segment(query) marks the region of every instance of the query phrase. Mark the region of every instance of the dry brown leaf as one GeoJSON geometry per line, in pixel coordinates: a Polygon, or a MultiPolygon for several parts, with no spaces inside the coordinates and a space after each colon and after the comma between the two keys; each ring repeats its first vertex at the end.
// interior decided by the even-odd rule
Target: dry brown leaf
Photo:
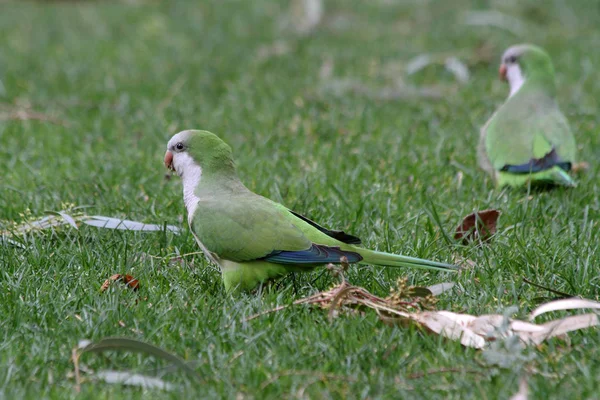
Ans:
{"type": "Polygon", "coordinates": [[[587,162],[583,161],[581,162],[575,163],[572,165],[572,169],[571,169],[573,173],[580,174],[585,173],[590,168],[590,164],[587,162]]]}
{"type": "MultiPolygon", "coordinates": [[[[329,290],[317,293],[311,296],[294,301],[293,305],[304,304],[312,304],[328,310],[330,318],[338,316],[340,311],[350,311],[357,308],[364,307],[374,309],[382,318],[402,316],[407,317],[409,311],[430,309],[435,301],[432,295],[424,296],[425,289],[430,295],[430,291],[426,288],[414,287],[406,285],[407,279],[399,279],[397,288],[391,291],[390,296],[383,298],[373,295],[363,288],[349,284],[341,275],[342,282],[329,290]]],[[[288,308],[288,306],[279,306],[245,318],[245,322],[252,320],[270,313],[288,308]]],[[[338,267],[331,264],[327,266],[339,274],[338,267]]]]}
{"type": "MultiPolygon", "coordinates": [[[[313,304],[327,310],[330,319],[346,314],[360,312],[370,309],[374,310],[384,323],[404,326],[409,322],[416,323],[427,330],[452,340],[459,340],[462,345],[479,349],[484,348],[489,342],[508,337],[517,336],[525,345],[533,344],[537,345],[550,338],[562,335],[572,331],[600,325],[600,321],[596,314],[588,314],[572,316],[540,324],[507,318],[505,315],[495,314],[476,316],[445,311],[431,311],[437,300],[432,296],[420,297],[426,289],[431,294],[431,288],[417,288],[408,286],[406,279],[399,279],[396,289],[392,290],[390,296],[383,298],[373,295],[363,288],[351,285],[343,277],[343,273],[336,270],[343,282],[327,291],[321,292],[296,301],[292,304],[313,304]]],[[[533,311],[532,318],[547,311],[588,308],[600,309],[600,303],[591,300],[579,299],[564,299],[545,304],[533,311]]],[[[289,306],[280,306],[246,318],[246,322],[272,312],[283,310],[289,306]]],[[[442,284],[441,289],[448,284],[442,284]]]]}
{"type": "Polygon", "coordinates": [[[463,244],[468,244],[469,242],[479,240],[484,241],[488,240],[496,233],[497,227],[497,220],[501,214],[500,210],[492,209],[479,211],[466,216],[456,230],[454,237],[455,240],[462,240],[463,244]]]}
{"type": "MultiPolygon", "coordinates": [[[[487,342],[511,336],[518,336],[524,344],[531,344],[538,345],[548,339],[562,335],[572,331],[600,325],[600,321],[596,314],[588,314],[572,316],[556,320],[540,325],[524,321],[508,319],[502,315],[485,315],[478,317],[466,314],[459,314],[447,311],[434,311],[409,314],[408,318],[419,323],[434,332],[453,340],[460,340],[465,347],[484,348],[487,342]]],[[[596,303],[596,307],[600,308],[600,303],[593,302],[588,300],[588,302],[596,303]]]]}
{"type": "Polygon", "coordinates": [[[105,292],[110,286],[114,282],[121,282],[129,288],[135,291],[139,290],[139,281],[132,276],[127,274],[125,275],[119,274],[115,274],[105,280],[105,281],[102,285],[100,291],[105,292]]]}
{"type": "Polygon", "coordinates": [[[427,328],[433,332],[452,340],[460,340],[461,344],[467,347],[482,348],[485,346],[485,339],[469,329],[469,320],[476,318],[469,315],[461,314],[457,314],[449,312],[437,312],[426,312],[409,315],[409,318],[427,328]]]}

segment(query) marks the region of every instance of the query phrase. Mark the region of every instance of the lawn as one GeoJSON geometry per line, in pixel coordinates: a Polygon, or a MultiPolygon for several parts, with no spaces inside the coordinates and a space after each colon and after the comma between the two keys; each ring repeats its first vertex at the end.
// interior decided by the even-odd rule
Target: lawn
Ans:
{"type": "MultiPolygon", "coordinates": [[[[182,234],[117,231],[84,227],[22,237],[25,248],[0,243],[0,398],[182,398],[507,398],[517,392],[520,378],[526,376],[532,398],[595,398],[600,384],[600,330],[591,328],[521,350],[500,344],[487,351],[473,350],[410,326],[386,326],[372,313],[328,319],[326,311],[299,305],[246,322],[251,315],[331,287],[337,280],[322,271],[287,278],[266,294],[226,295],[217,269],[205,261],[187,227],[180,179],[167,176],[162,160],[168,139],[181,129],[200,128],[216,132],[233,147],[240,176],[249,188],[328,226],[358,235],[369,248],[449,262],[463,256],[477,265],[458,274],[353,266],[347,274],[349,281],[383,297],[401,276],[420,287],[453,280],[457,286],[440,296],[437,308],[475,314],[502,313],[514,305],[515,317],[525,317],[549,292],[524,282],[523,278],[553,289],[595,300],[599,299],[600,221],[598,112],[600,48],[600,3],[596,1],[347,1],[327,0],[320,24],[304,33],[295,31],[287,2],[210,0],[201,2],[181,1],[5,2],[0,5],[0,202],[0,220],[8,222],[63,209],[66,203],[87,207],[86,213],[182,227],[182,234]],[[580,159],[591,163],[576,189],[535,192],[498,190],[476,164],[478,131],[509,93],[506,84],[496,79],[500,55],[510,45],[524,41],[537,43],[547,50],[555,63],[559,102],[575,133],[580,159]],[[82,338],[97,341],[108,336],[124,336],[156,345],[187,360],[203,380],[188,379],[181,371],[163,371],[160,376],[179,387],[172,392],[85,380],[77,393],[70,352],[82,338]],[[488,245],[461,245],[448,239],[464,215],[490,207],[502,210],[497,234],[488,245]],[[141,284],[138,292],[116,286],[101,294],[99,288],[114,273],[132,274],[141,284]],[[468,80],[462,81],[443,66],[452,55],[469,71],[468,80]],[[411,74],[412,59],[430,53],[437,62],[411,74]]],[[[131,370],[151,374],[167,363],[139,354],[116,352],[81,356],[85,370],[131,370]]]]}

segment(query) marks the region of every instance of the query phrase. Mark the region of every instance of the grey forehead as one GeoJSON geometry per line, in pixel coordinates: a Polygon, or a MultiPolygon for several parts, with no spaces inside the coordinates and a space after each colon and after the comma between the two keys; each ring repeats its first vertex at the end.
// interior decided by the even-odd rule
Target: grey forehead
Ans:
{"type": "Polygon", "coordinates": [[[191,133],[188,131],[183,131],[174,135],[169,141],[167,145],[168,149],[169,148],[179,142],[185,142],[191,133]]]}
{"type": "Polygon", "coordinates": [[[507,49],[502,56],[502,61],[503,61],[507,58],[513,56],[517,57],[523,54],[528,48],[527,46],[523,45],[519,45],[517,46],[513,46],[507,49]]]}

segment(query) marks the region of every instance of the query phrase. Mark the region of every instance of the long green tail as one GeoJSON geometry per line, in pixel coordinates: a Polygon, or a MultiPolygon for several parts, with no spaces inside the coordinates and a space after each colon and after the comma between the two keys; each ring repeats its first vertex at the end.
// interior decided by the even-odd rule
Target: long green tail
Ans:
{"type": "Polygon", "coordinates": [[[380,252],[361,248],[359,254],[364,258],[359,264],[370,264],[382,266],[395,267],[417,268],[422,269],[435,270],[447,272],[452,271],[454,272],[460,268],[454,265],[406,256],[380,252]]]}
{"type": "Polygon", "coordinates": [[[577,187],[576,183],[566,171],[556,165],[554,168],[531,174],[517,174],[506,172],[498,172],[498,186],[501,187],[505,186],[518,187],[522,187],[527,186],[530,181],[532,185],[540,184],[545,185],[549,184],[570,187],[577,187]]]}

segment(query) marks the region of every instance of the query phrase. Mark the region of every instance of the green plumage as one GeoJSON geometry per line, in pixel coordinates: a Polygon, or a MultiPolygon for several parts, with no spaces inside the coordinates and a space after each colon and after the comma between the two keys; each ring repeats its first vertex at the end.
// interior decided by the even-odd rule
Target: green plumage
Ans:
{"type": "Polygon", "coordinates": [[[346,255],[362,263],[400,267],[412,267],[446,271],[457,269],[452,265],[414,258],[368,250],[355,245],[358,239],[342,232],[328,230],[292,212],[283,206],[252,192],[243,185],[236,175],[230,148],[215,135],[205,131],[184,131],[174,136],[169,143],[168,151],[173,153],[173,166],[184,180],[184,197],[188,211],[188,222],[199,244],[211,259],[221,266],[225,286],[228,291],[252,289],[260,283],[297,271],[307,271],[330,262],[340,263],[340,255],[346,255]]]}
{"type": "Polygon", "coordinates": [[[554,72],[550,59],[544,51],[532,45],[519,45],[507,50],[502,60],[511,68],[510,62],[519,67],[524,81],[519,89],[509,97],[486,124],[483,129],[479,149],[480,165],[494,176],[498,186],[522,187],[529,184],[546,183],[568,186],[576,186],[567,172],[575,161],[576,146],[575,141],[566,119],[559,109],[555,96],[554,72]]]}

